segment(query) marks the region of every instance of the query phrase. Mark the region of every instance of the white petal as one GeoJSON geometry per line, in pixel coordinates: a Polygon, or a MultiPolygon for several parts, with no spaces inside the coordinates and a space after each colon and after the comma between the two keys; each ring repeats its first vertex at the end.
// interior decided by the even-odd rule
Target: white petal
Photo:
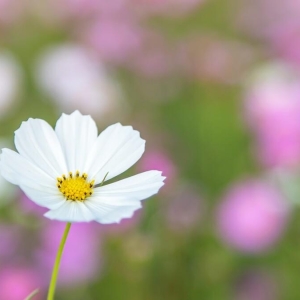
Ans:
{"type": "Polygon", "coordinates": [[[50,125],[46,122],[42,120],[38,119],[30,119],[27,121],[22,123],[19,129],[15,131],[15,144],[18,151],[20,155],[24,157],[37,166],[45,172],[49,174],[54,178],[60,176],[66,172],[66,165],[65,161],[60,144],[54,131],[50,125]]]}
{"type": "Polygon", "coordinates": [[[97,219],[96,221],[103,224],[119,223],[122,219],[127,218],[131,218],[136,210],[137,210],[142,207],[140,202],[138,202],[133,205],[129,206],[120,206],[118,207],[114,210],[107,214],[103,217],[97,219]]]}
{"type": "Polygon", "coordinates": [[[2,176],[7,180],[12,183],[20,186],[20,187],[30,199],[39,205],[50,209],[53,208],[57,208],[62,202],[63,198],[56,186],[56,181],[47,174],[42,170],[37,167],[19,154],[9,149],[3,149],[1,155],[0,168],[2,176]]]}
{"type": "Polygon", "coordinates": [[[0,164],[0,168],[2,176],[7,180],[12,183],[18,185],[23,185],[34,188],[39,187],[43,190],[53,190],[56,186],[56,179],[52,178],[52,177],[27,159],[22,156],[16,152],[9,149],[2,149],[1,159],[0,164]]]}
{"type": "Polygon", "coordinates": [[[97,197],[99,199],[106,199],[117,201],[132,201],[130,202],[139,201],[145,199],[157,193],[160,188],[164,185],[163,181],[166,177],[161,176],[161,172],[152,170],[142,173],[136,175],[119,181],[114,183],[103,186],[95,189],[94,192],[93,197],[97,197]]]}
{"type": "Polygon", "coordinates": [[[86,206],[88,207],[95,216],[97,221],[101,223],[111,223],[120,222],[121,219],[131,217],[134,211],[141,207],[140,201],[151,196],[156,193],[163,184],[163,181],[165,177],[161,176],[161,172],[157,171],[149,171],[144,173],[136,175],[118,182],[101,187],[96,188],[93,195],[85,201],[86,206]]]}
{"type": "Polygon", "coordinates": [[[67,222],[88,222],[96,219],[95,218],[94,216],[91,212],[86,206],[84,202],[75,201],[71,201],[69,200],[64,202],[64,204],[57,209],[51,210],[44,214],[44,216],[50,219],[55,220],[67,222]]]}
{"type": "Polygon", "coordinates": [[[89,154],[89,152],[97,138],[97,128],[95,123],[91,117],[82,115],[77,111],[76,111],[69,115],[63,114],[57,122],[55,129],[58,138],[62,146],[63,150],[67,163],[68,171],[76,172],[77,170],[81,172],[87,172],[84,169],[84,165],[89,154]]]}
{"type": "Polygon", "coordinates": [[[20,187],[30,200],[43,207],[45,207],[49,209],[57,209],[64,204],[65,200],[66,201],[61,193],[57,188],[51,192],[45,192],[44,190],[40,190],[31,188],[24,186],[21,185],[20,187]]]}
{"type": "Polygon", "coordinates": [[[112,223],[118,223],[124,218],[130,218],[133,214],[135,210],[141,208],[141,204],[139,201],[135,202],[128,203],[124,202],[122,205],[117,201],[108,201],[108,199],[102,201],[94,197],[93,197],[86,200],[85,203],[86,205],[94,216],[94,218],[97,222],[105,224],[112,223]]]}
{"type": "Polygon", "coordinates": [[[87,162],[85,166],[85,169],[91,179],[95,179],[96,183],[101,183],[107,173],[106,181],[107,180],[120,174],[132,166],[140,158],[144,151],[145,145],[145,141],[141,139],[138,131],[133,130],[131,126],[123,126],[118,123],[117,124],[111,125],[100,134],[91,151],[87,162]]]}

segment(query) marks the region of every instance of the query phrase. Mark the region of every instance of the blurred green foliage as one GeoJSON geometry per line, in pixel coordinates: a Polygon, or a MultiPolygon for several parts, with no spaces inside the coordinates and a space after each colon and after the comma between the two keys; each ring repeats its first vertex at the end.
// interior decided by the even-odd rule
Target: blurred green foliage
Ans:
{"type": "MultiPolygon", "coordinates": [[[[286,235],[279,245],[265,254],[250,256],[240,254],[224,245],[217,236],[215,226],[215,208],[223,193],[231,182],[247,176],[254,176],[259,170],[251,154],[251,139],[242,120],[241,94],[240,87],[205,83],[178,78],[151,80],[120,70],[118,76],[133,110],[125,122],[132,123],[144,122],[154,136],[167,133],[170,138],[162,144],[180,170],[180,180],[192,182],[201,190],[207,203],[207,212],[204,219],[199,226],[190,232],[176,233],[168,229],[161,208],[164,202],[163,195],[159,195],[146,202],[144,206],[145,211],[142,222],[134,229],[119,235],[106,236],[103,248],[103,268],[98,279],[87,285],[58,290],[57,299],[87,300],[91,299],[112,300],[168,300],[196,300],[200,299],[219,300],[233,300],[233,291],[238,277],[248,269],[266,269],[277,277],[284,300],[293,300],[300,299],[300,293],[298,286],[300,259],[299,219],[294,218],[286,235]],[[155,91],[159,91],[160,98],[167,97],[167,101],[148,101],[148,97],[155,97],[155,91]],[[180,81],[180,87],[170,96],[165,87],[172,90],[176,85],[176,81],[180,81]],[[145,95],[144,86],[153,93],[145,95]]],[[[25,81],[19,103],[12,113],[0,121],[0,134],[10,138],[23,120],[33,117],[44,119],[53,125],[58,116],[51,102],[38,89],[33,78],[33,70],[35,59],[46,46],[69,39],[67,33],[39,26],[36,20],[27,20],[27,25],[21,30],[17,29],[1,39],[3,48],[11,50],[19,61],[25,73],[25,81]]],[[[231,20],[234,3],[217,0],[208,1],[202,8],[187,19],[179,20],[169,20],[159,19],[153,20],[153,26],[160,28],[172,39],[180,38],[189,32],[216,31],[220,35],[228,38],[239,34],[234,31],[231,20]]]]}

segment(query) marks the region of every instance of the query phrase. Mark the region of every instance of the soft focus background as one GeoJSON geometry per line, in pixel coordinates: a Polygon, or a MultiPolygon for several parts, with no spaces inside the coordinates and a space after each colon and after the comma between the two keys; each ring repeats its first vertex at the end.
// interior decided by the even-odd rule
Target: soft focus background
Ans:
{"type": "MultiPolygon", "coordinates": [[[[76,224],[72,226],[62,262],[56,300],[103,300],[255,300],[300,299],[299,281],[300,277],[300,126],[300,2],[296,0],[83,0],[48,0],[42,1],[0,0],[0,146],[13,148],[13,133],[28,117],[43,118],[53,126],[62,112],[70,113],[76,109],[95,118],[100,130],[115,122],[133,125],[147,142],[144,157],[128,172],[132,174],[150,169],[162,170],[167,179],[159,194],[144,202],[144,208],[129,219],[115,225],[76,224]]],[[[55,254],[65,225],[43,218],[44,210],[34,204],[20,191],[0,178],[0,300],[22,300],[38,286],[41,292],[33,299],[40,300],[45,298],[55,254]]]]}

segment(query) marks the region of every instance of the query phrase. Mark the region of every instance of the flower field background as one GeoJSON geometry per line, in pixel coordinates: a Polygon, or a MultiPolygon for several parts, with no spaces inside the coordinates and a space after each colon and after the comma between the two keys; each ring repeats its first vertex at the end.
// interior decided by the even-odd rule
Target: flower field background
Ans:
{"type": "MultiPolygon", "coordinates": [[[[300,255],[300,174],[300,5],[297,1],[245,0],[240,1],[202,0],[50,0],[42,1],[0,0],[0,146],[12,148],[14,131],[28,118],[41,118],[53,125],[62,112],[70,113],[77,109],[92,116],[101,130],[116,122],[133,126],[147,142],[145,152],[141,160],[124,175],[130,175],[151,169],[162,170],[166,178],[165,185],[157,195],[142,203],[144,208],[119,224],[80,223],[72,225],[61,264],[56,299],[89,300],[199,300],[253,300],[300,299],[299,281],[300,255]]],[[[22,300],[36,288],[41,290],[33,299],[45,299],[52,268],[64,224],[42,217],[46,211],[29,200],[19,189],[0,177],[0,300],[22,300]]]]}

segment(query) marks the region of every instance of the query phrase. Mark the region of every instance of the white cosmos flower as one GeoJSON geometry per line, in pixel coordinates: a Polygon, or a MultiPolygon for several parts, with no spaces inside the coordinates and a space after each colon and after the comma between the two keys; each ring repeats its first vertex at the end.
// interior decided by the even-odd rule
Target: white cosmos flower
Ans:
{"type": "Polygon", "coordinates": [[[88,222],[94,220],[101,223],[113,223],[118,222],[122,219],[131,217],[134,211],[141,207],[141,200],[145,199],[158,192],[159,188],[163,186],[164,178],[159,171],[149,171],[112,183],[101,186],[101,183],[120,174],[132,166],[140,158],[144,151],[145,141],[141,139],[138,131],[133,130],[131,126],[123,126],[119,123],[109,126],[98,136],[96,124],[90,116],[85,116],[76,111],[70,115],[63,114],[57,122],[54,130],[45,120],[35,119],[30,119],[22,124],[15,134],[15,145],[18,153],[9,149],[2,149],[0,168],[2,176],[10,182],[19,186],[33,202],[50,210],[44,215],[51,219],[69,222],[88,222]]]}

